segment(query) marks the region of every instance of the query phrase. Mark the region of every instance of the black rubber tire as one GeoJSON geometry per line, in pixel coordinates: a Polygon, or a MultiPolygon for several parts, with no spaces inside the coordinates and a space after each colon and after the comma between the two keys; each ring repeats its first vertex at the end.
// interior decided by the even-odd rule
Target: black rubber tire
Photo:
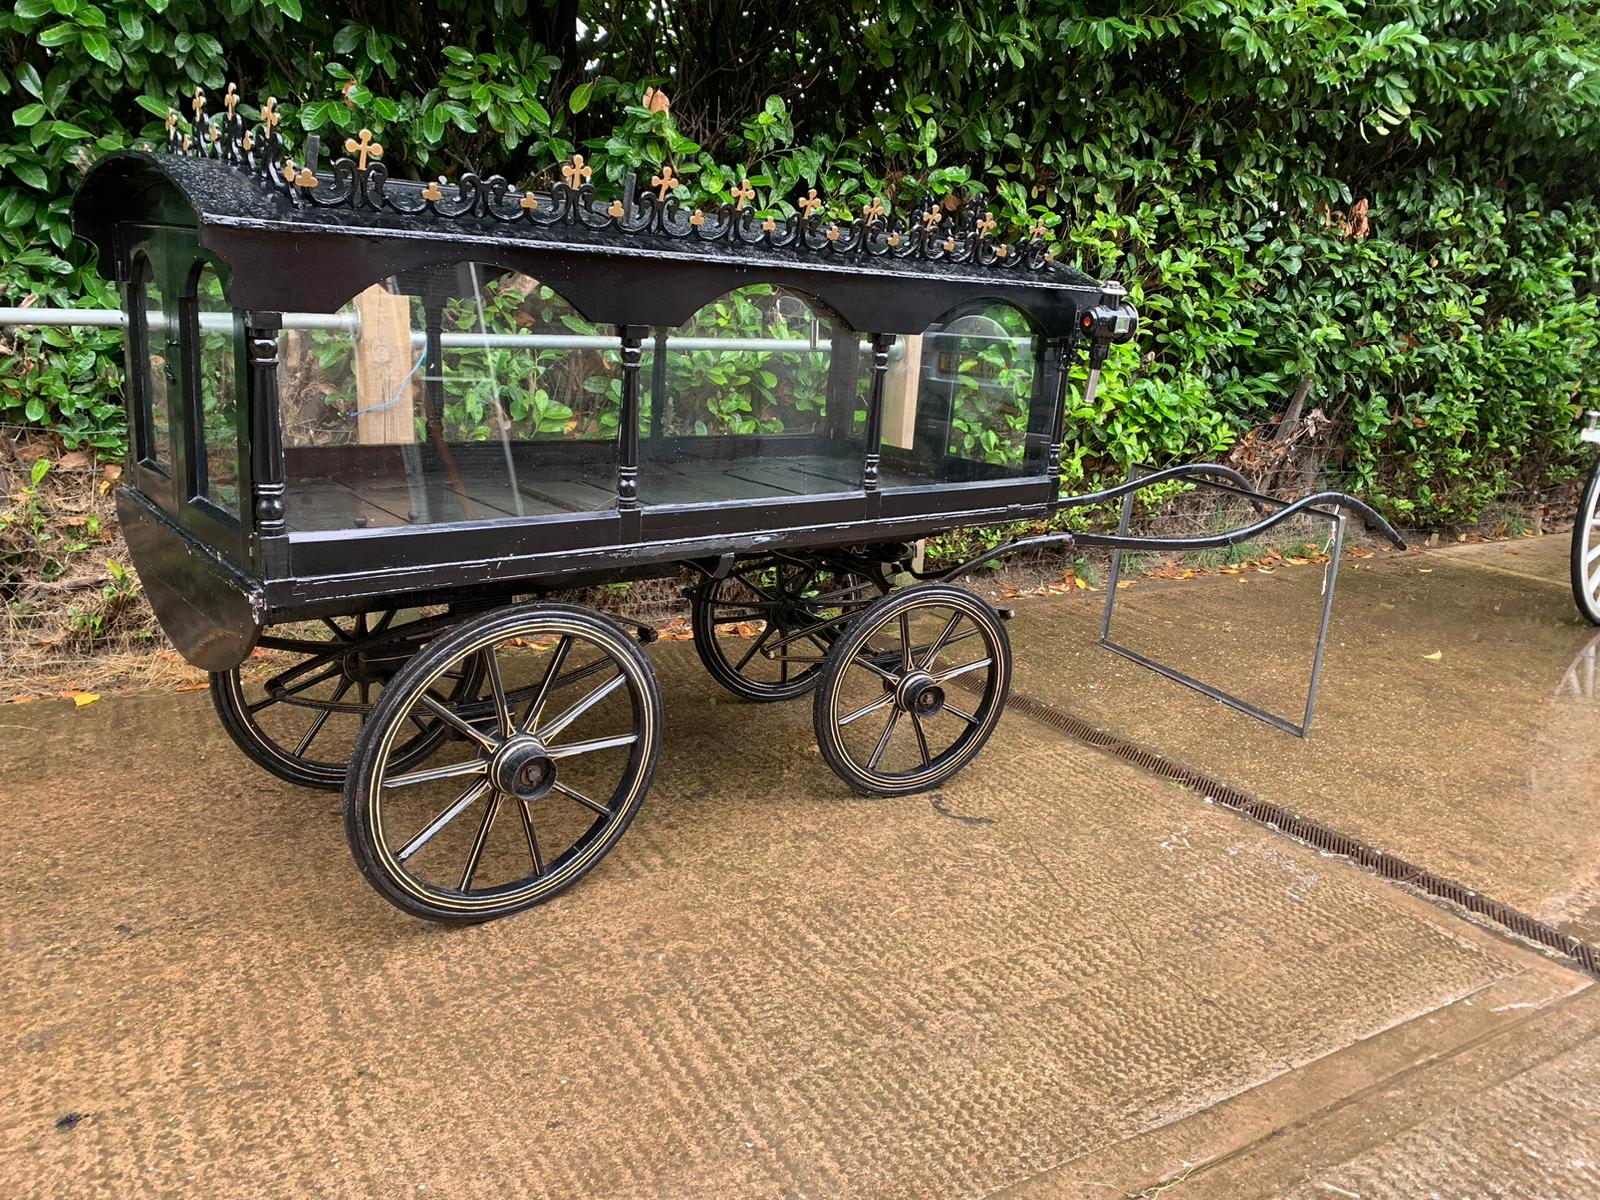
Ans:
{"type": "Polygon", "coordinates": [[[345,820],[347,837],[355,860],[369,883],[384,899],[408,915],[443,924],[474,924],[509,916],[550,900],[578,882],[608,853],[633,820],[648,790],[659,754],[662,722],[661,700],[654,669],[637,643],[621,626],[600,614],[575,606],[552,603],[506,607],[481,614],[425,646],[397,673],[374,706],[359,739],[345,786],[345,820]],[[427,886],[399,866],[381,839],[381,817],[371,802],[381,794],[383,758],[394,729],[404,721],[414,696],[430,687],[450,665],[509,638],[537,638],[554,634],[581,637],[599,646],[618,663],[628,687],[638,736],[624,776],[627,793],[602,831],[575,859],[527,887],[505,896],[484,898],[427,886]]]}
{"type": "Polygon", "coordinates": [[[980,752],[1000,720],[1009,691],[1012,666],[1011,648],[1003,620],[991,605],[972,592],[948,584],[928,583],[906,588],[878,599],[850,623],[831,647],[813,703],[813,729],[825,763],[856,791],[866,795],[893,796],[915,794],[941,785],[969,763],[980,752]],[[974,722],[959,738],[921,770],[896,775],[879,771],[853,756],[840,735],[839,712],[845,677],[857,656],[883,628],[920,609],[944,608],[964,614],[983,637],[993,664],[973,714],[974,722]]]}
{"type": "MultiPolygon", "coordinates": [[[[1600,588],[1591,589],[1588,581],[1596,575],[1585,569],[1585,556],[1600,548],[1600,462],[1597,462],[1589,475],[1581,496],[1573,531],[1570,564],[1571,583],[1575,602],[1581,614],[1594,624],[1600,625],[1600,588]]],[[[1596,562],[1595,572],[1600,572],[1600,562],[1596,562]]]]}
{"type": "MultiPolygon", "coordinates": [[[[691,625],[696,652],[708,673],[721,687],[740,698],[761,703],[796,699],[813,691],[822,677],[823,663],[806,664],[801,671],[786,683],[763,681],[743,674],[723,653],[725,639],[719,638],[716,633],[714,609],[718,591],[727,581],[707,579],[697,587],[691,600],[691,625]]],[[[881,577],[864,575],[826,562],[819,562],[817,566],[842,578],[846,576],[859,581],[862,588],[874,588],[880,593],[889,590],[881,577]]],[[[764,569],[768,562],[782,561],[774,559],[736,564],[735,570],[764,569]]],[[[820,658],[824,653],[821,646],[814,651],[820,658]]]]}

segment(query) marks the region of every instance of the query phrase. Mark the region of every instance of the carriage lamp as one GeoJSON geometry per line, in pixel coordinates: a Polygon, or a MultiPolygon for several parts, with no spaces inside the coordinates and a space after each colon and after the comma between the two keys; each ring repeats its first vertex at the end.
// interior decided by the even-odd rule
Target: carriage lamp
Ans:
{"type": "Polygon", "coordinates": [[[1600,410],[1589,410],[1586,414],[1586,424],[1580,434],[1581,441],[1600,444],[1600,410]]]}
{"type": "Polygon", "coordinates": [[[1093,405],[1102,369],[1113,344],[1130,341],[1137,333],[1138,315],[1133,306],[1127,302],[1125,289],[1117,281],[1109,281],[1102,286],[1099,303],[1086,310],[1079,319],[1079,336],[1089,342],[1089,369],[1085,385],[1084,404],[1086,408],[1093,405]]]}
{"type": "Polygon", "coordinates": [[[1111,281],[1103,285],[1099,303],[1083,313],[1079,322],[1081,337],[1090,342],[1090,368],[1097,371],[1104,365],[1111,345],[1131,341],[1137,332],[1138,318],[1136,310],[1126,299],[1126,291],[1119,282],[1111,281]]]}

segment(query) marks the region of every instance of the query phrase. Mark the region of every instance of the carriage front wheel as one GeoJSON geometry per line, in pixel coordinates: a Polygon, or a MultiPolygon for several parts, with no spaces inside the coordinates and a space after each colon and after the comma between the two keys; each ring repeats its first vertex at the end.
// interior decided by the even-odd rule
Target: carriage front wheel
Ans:
{"type": "Polygon", "coordinates": [[[411,915],[442,922],[469,923],[505,916],[552,898],[579,880],[612,848],[640,808],[654,769],[660,745],[661,703],[654,672],[640,648],[618,624],[591,611],[564,605],[543,604],[492,610],[429,643],[395,676],[376,703],[360,737],[346,782],[346,829],[354,856],[369,882],[391,903],[411,915]],[[422,761],[398,761],[397,750],[415,727],[414,718],[439,720],[451,733],[422,761]],[[473,696],[457,696],[450,681],[470,672],[483,680],[473,696]]]}
{"type": "Polygon", "coordinates": [[[991,605],[970,591],[944,584],[922,584],[881,597],[850,623],[830,648],[813,704],[814,729],[823,758],[842,779],[862,793],[890,796],[925,791],[946,781],[978,754],[998,723],[1009,692],[1012,650],[1001,618],[991,605]]]}
{"type": "Polygon", "coordinates": [[[1580,500],[1573,536],[1571,555],[1571,581],[1575,600],[1579,609],[1591,622],[1600,625],[1600,462],[1597,462],[1590,474],[1580,500]]]}

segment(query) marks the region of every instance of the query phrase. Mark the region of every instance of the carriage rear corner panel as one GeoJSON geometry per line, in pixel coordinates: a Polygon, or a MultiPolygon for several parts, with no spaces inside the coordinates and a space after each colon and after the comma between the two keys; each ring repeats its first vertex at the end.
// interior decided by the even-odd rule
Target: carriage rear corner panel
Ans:
{"type": "MultiPolygon", "coordinates": [[[[1086,346],[1090,397],[1111,345],[1135,337],[1138,319],[1122,291],[1058,262],[1047,221],[1009,237],[982,208],[939,201],[902,216],[875,199],[851,209],[808,193],[762,208],[750,183],[697,208],[670,166],[624,180],[619,195],[601,197],[580,154],[528,190],[497,177],[411,182],[391,179],[368,130],[325,167],[316,137],[291,154],[274,99],[249,123],[231,86],[217,115],[197,88],[191,123],[169,114],[165,149],[111,154],[89,171],[73,204],[74,229],[98,249],[100,271],[126,289],[130,457],[117,503],[132,555],[162,628],[187,660],[211,672],[211,695],[228,735],[259,766],[298,785],[343,791],[349,845],[368,882],[407,914],[454,923],[504,916],[560,894],[600,861],[639,810],[661,746],[661,697],[643,644],[653,633],[547,598],[553,588],[688,572],[694,648],[715,681],[750,702],[809,697],[822,759],[856,791],[895,796],[939,786],[978,754],[1001,718],[1012,672],[1003,615],[974,593],[913,569],[912,542],[950,529],[1048,516],[1062,506],[1108,502],[1168,478],[1247,490],[1237,471],[1210,464],[1171,468],[1081,497],[1058,492],[1066,390],[1073,357],[1086,346]]],[[[1217,538],[1241,540],[1330,498],[1270,499],[1271,516],[1217,538]]],[[[1126,548],[1188,548],[1123,531],[1077,541],[1126,548]]],[[[1074,542],[1056,533],[998,547],[958,571],[1025,546],[1074,542]]]]}

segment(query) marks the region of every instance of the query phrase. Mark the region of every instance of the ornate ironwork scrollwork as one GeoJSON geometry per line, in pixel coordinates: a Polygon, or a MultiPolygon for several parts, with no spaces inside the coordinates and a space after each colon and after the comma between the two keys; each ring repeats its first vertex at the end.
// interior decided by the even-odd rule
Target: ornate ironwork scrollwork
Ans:
{"type": "Polygon", "coordinates": [[[917,259],[1007,270],[1042,270],[1055,260],[1054,239],[1060,236],[1042,216],[1014,240],[1000,239],[994,214],[965,202],[935,202],[910,219],[893,212],[880,197],[872,196],[854,218],[832,214],[814,186],[794,200],[788,216],[755,208],[756,189],[742,177],[728,199],[687,207],[679,196],[688,186],[669,163],[645,175],[627,174],[620,196],[604,201],[596,195],[593,166],[579,153],[556,167],[557,178],[545,189],[521,189],[502,176],[481,177],[473,173],[421,183],[393,180],[383,162],[384,148],[366,127],[343,142],[344,155],[320,167],[320,138],[308,135],[298,164],[280,130],[282,115],[275,96],[265,100],[253,129],[238,111],[242,98],[230,83],[221,103],[225,113],[208,119],[206,94],[197,86],[188,102],[194,118],[187,131],[175,108],[165,118],[166,153],[218,159],[245,171],[295,204],[506,224],[522,222],[541,227],[565,224],[626,236],[648,235],[801,253],[917,259]]]}

